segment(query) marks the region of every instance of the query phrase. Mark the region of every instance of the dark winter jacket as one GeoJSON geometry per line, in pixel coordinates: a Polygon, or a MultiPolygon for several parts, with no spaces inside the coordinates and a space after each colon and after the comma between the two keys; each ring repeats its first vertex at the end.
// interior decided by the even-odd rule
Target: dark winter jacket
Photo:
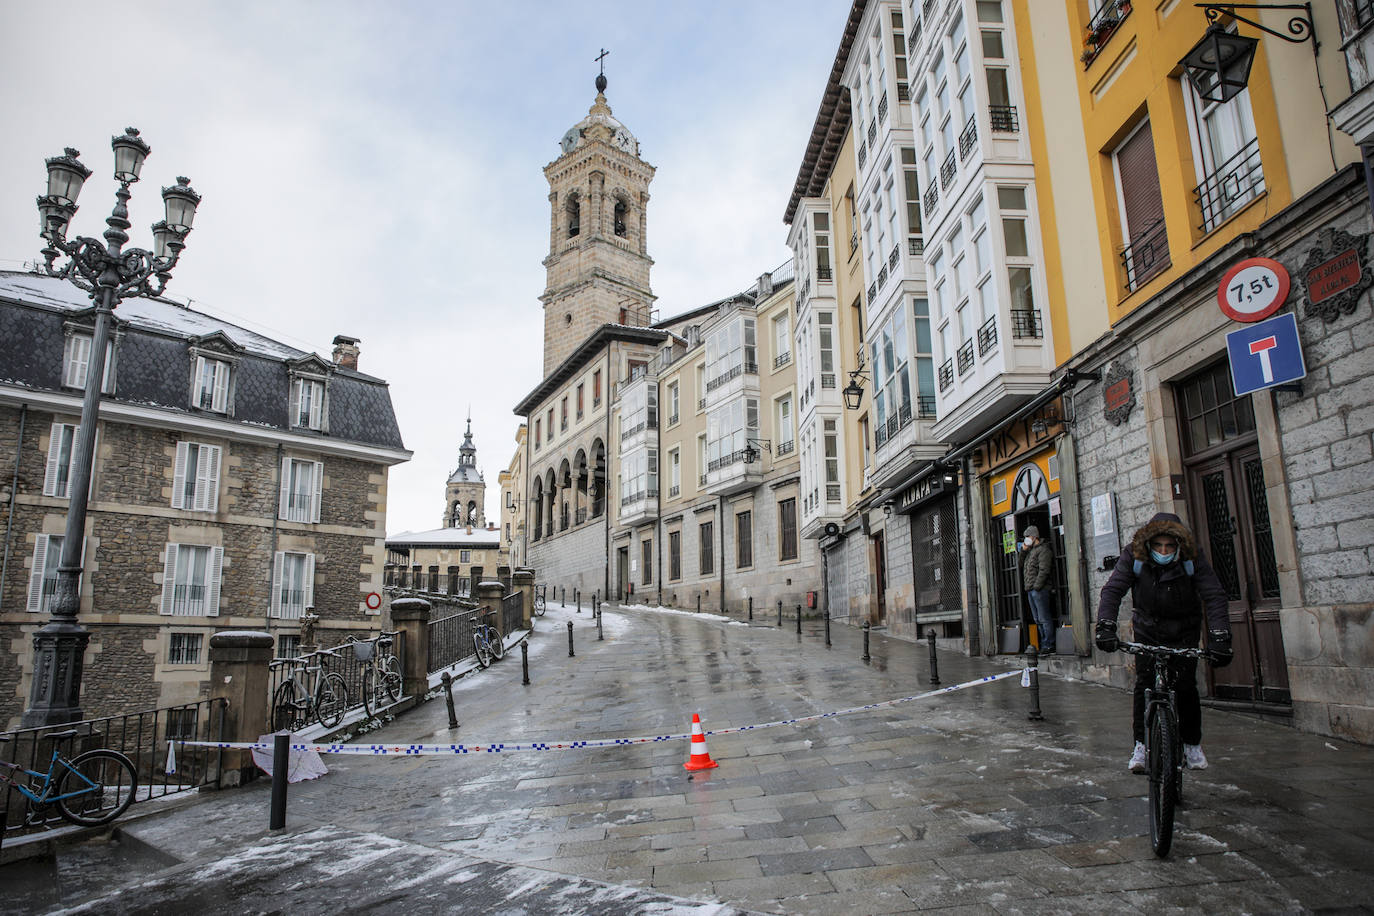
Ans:
{"type": "Polygon", "coordinates": [[[1053,572],[1054,556],[1052,548],[1045,541],[1041,541],[1027,551],[1023,567],[1023,580],[1026,590],[1033,591],[1042,590],[1048,588],[1053,572]]]}
{"type": "Polygon", "coordinates": [[[1102,590],[1097,615],[1098,620],[1116,621],[1121,600],[1129,589],[1133,599],[1133,627],[1137,641],[1181,648],[1197,646],[1205,612],[1207,629],[1230,631],[1227,596],[1216,574],[1195,542],[1191,533],[1178,516],[1160,512],[1135,533],[1130,544],[1123,550],[1109,579],[1102,590]],[[1176,560],[1163,566],[1153,562],[1148,542],[1162,533],[1176,538],[1179,546],[1176,560]],[[1138,576],[1134,570],[1136,560],[1143,562],[1138,576]],[[1188,573],[1187,562],[1192,563],[1192,574],[1188,573]]]}

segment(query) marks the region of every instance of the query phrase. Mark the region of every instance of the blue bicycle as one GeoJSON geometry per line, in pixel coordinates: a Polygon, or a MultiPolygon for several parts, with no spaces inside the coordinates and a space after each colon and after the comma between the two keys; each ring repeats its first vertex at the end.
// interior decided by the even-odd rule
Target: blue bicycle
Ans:
{"type": "MultiPolygon", "coordinates": [[[[138,784],[136,768],[124,754],[108,749],[90,750],[71,759],[63,756],[54,745],[47,772],[32,770],[12,762],[0,760],[0,781],[13,787],[30,802],[29,820],[41,822],[49,806],[55,806],[60,815],[68,821],[79,826],[99,826],[111,822],[123,813],[135,799],[138,784]]],[[[44,735],[45,740],[59,742],[78,736],[76,729],[44,735]]],[[[2,735],[0,743],[10,740],[12,736],[2,735]]]]}

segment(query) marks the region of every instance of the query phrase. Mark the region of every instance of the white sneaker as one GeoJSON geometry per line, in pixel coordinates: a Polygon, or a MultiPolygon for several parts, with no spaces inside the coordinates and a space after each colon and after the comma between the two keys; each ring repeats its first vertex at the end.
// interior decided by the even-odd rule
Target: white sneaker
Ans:
{"type": "Polygon", "coordinates": [[[1191,745],[1185,744],[1184,748],[1186,764],[1189,769],[1207,769],[1208,763],[1200,745],[1191,745]]]}
{"type": "Polygon", "coordinates": [[[1144,774],[1147,768],[1146,755],[1146,749],[1143,743],[1137,741],[1134,746],[1133,752],[1128,763],[1128,768],[1132,773],[1139,774],[1144,774]]]}

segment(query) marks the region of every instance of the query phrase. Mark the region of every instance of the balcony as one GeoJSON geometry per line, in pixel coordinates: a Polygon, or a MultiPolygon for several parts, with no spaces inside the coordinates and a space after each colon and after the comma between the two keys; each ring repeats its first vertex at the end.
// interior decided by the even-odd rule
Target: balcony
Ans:
{"type": "Polygon", "coordinates": [[[821,265],[817,267],[816,273],[818,281],[828,281],[832,280],[832,268],[828,265],[821,265]]]}
{"type": "Polygon", "coordinates": [[[668,425],[671,426],[676,425],[679,421],[679,415],[675,413],[668,418],[668,425]]]}
{"type": "Polygon", "coordinates": [[[706,404],[707,398],[703,397],[698,400],[698,410],[701,411],[706,409],[706,404]]]}
{"type": "Polygon", "coordinates": [[[669,488],[669,492],[668,494],[669,498],[677,498],[680,494],[680,485],[674,485],[669,488]]]}
{"type": "Polygon", "coordinates": [[[922,235],[908,238],[908,253],[910,257],[922,257],[924,253],[924,243],[922,235]]]}
{"type": "Polygon", "coordinates": [[[880,448],[895,437],[900,430],[911,424],[913,418],[911,402],[904,402],[894,412],[883,421],[877,424],[874,429],[875,447],[880,448]]]}
{"type": "MultiPolygon", "coordinates": [[[[708,394],[712,392],[744,374],[757,374],[757,364],[752,362],[744,362],[707,381],[706,389],[708,394]]],[[[705,399],[703,398],[701,407],[705,407],[705,399]]]]}
{"type": "Polygon", "coordinates": [[[1090,66],[1126,17],[1130,14],[1132,6],[1131,0],[1107,0],[1090,21],[1086,29],[1083,49],[1080,58],[1086,70],[1090,66]]]}
{"type": "Polygon", "coordinates": [[[978,350],[979,356],[985,356],[996,348],[998,337],[995,316],[986,321],[979,329],[977,333],[978,350]]]}
{"type": "Polygon", "coordinates": [[[836,386],[836,377],[835,373],[821,373],[821,389],[834,389],[836,386]]]}
{"type": "Polygon", "coordinates": [[[775,370],[787,365],[791,361],[790,350],[779,354],[775,359],[773,365],[775,370]]]}
{"type": "Polygon", "coordinates": [[[954,376],[952,360],[945,360],[940,367],[938,377],[938,382],[939,390],[943,392],[952,386],[954,376]]]}
{"type": "Polygon", "coordinates": [[[876,299],[878,287],[876,282],[870,284],[867,291],[867,300],[872,304],[876,299]]]}
{"type": "Polygon", "coordinates": [[[851,233],[849,241],[849,255],[852,257],[857,250],[859,245],[857,227],[851,233]]]}
{"type": "Polygon", "coordinates": [[[699,477],[699,487],[703,488],[707,485],[708,474],[701,474],[699,477]]]}
{"type": "Polygon", "coordinates": [[[792,453],[795,448],[795,440],[787,440],[778,443],[776,447],[776,456],[780,458],[785,455],[792,453]]]}
{"type": "Polygon", "coordinates": [[[1194,197],[1203,218],[1199,229],[1208,233],[1243,205],[1266,190],[1257,138],[1252,140],[1219,166],[1194,189],[1194,197]]]}
{"type": "Polygon", "coordinates": [[[1039,309],[1013,309],[1011,311],[1013,339],[1043,339],[1043,327],[1039,309]]]}
{"type": "Polygon", "coordinates": [[[955,152],[952,148],[947,155],[941,166],[940,172],[941,186],[943,190],[948,191],[954,180],[957,174],[955,152]]]}
{"type": "Polygon", "coordinates": [[[758,461],[749,462],[745,460],[746,450],[741,449],[709,461],[703,485],[706,490],[715,495],[728,495],[755,487],[762,481],[762,462],[758,461]]]}
{"type": "Polygon", "coordinates": [[[622,495],[618,517],[619,524],[631,525],[655,518],[658,513],[658,490],[642,490],[622,495]]]}
{"type": "Polygon", "coordinates": [[[641,422],[629,428],[622,430],[621,437],[622,443],[639,434],[645,431],[650,425],[642,421],[641,422]]]}
{"type": "Polygon", "coordinates": [[[960,376],[971,370],[974,364],[974,346],[973,339],[971,338],[966,340],[958,349],[957,353],[958,367],[960,376]]]}
{"type": "Polygon", "coordinates": [[[826,500],[830,503],[839,503],[841,500],[841,484],[826,484],[826,500]]]}
{"type": "Polygon", "coordinates": [[[1015,133],[1019,131],[1019,124],[1016,106],[1008,105],[989,105],[990,127],[993,132],[1008,133],[1015,133]]]}
{"type": "Polygon", "coordinates": [[[936,397],[933,395],[919,395],[917,398],[917,415],[919,419],[933,419],[937,417],[936,402],[936,397]]]}
{"type": "Polygon", "coordinates": [[[971,116],[968,121],[964,130],[959,137],[959,155],[961,160],[966,159],[970,151],[976,147],[977,133],[976,116],[971,116]]]}
{"type": "Polygon", "coordinates": [[[939,201],[939,190],[937,186],[933,184],[926,190],[923,200],[924,210],[924,214],[927,218],[931,217],[939,201]]]}
{"type": "Polygon", "coordinates": [[[876,284],[876,286],[879,290],[885,287],[889,274],[889,268],[885,262],[880,268],[876,284]]]}
{"type": "Polygon", "coordinates": [[[1122,251],[1120,256],[1125,269],[1126,289],[1133,292],[1151,278],[1168,268],[1171,264],[1166,228],[1163,217],[1129,243],[1122,251]]]}

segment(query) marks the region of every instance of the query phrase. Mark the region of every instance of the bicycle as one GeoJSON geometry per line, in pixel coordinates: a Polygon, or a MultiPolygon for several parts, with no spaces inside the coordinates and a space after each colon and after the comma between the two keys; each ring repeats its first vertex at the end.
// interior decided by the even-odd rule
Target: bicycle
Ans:
{"type": "MultiPolygon", "coordinates": [[[[53,805],[64,819],[77,826],[99,826],[111,822],[127,810],[135,799],[138,785],[137,773],[133,763],[124,754],[108,749],[93,749],[68,760],[54,745],[47,772],[32,770],[10,761],[0,760],[0,781],[11,786],[28,800],[30,807],[27,819],[32,823],[41,822],[48,807],[53,805]],[[22,773],[26,781],[15,778],[22,773]]],[[[70,739],[78,735],[75,729],[48,734],[44,737],[55,742],[70,739]]],[[[9,741],[12,736],[2,735],[0,743],[9,741]]]]}
{"type": "Polygon", "coordinates": [[[327,728],[333,728],[341,722],[349,706],[347,686],[342,676],[328,670],[329,659],[337,658],[335,650],[319,650],[313,655],[318,661],[318,665],[310,665],[307,659],[283,659],[280,663],[291,667],[290,676],[279,685],[273,695],[271,710],[273,731],[291,730],[299,724],[303,725],[314,719],[327,728]],[[313,676],[314,686],[311,690],[306,683],[313,676]]]}
{"type": "Polygon", "coordinates": [[[383,632],[374,639],[352,639],[347,642],[352,646],[355,658],[363,663],[362,690],[364,706],[368,717],[376,717],[381,711],[401,698],[403,682],[398,659],[390,652],[397,632],[383,632]]]}
{"type": "Polygon", "coordinates": [[[495,660],[499,660],[504,657],[505,649],[501,635],[494,625],[486,622],[487,618],[495,616],[496,612],[488,611],[474,627],[473,640],[478,662],[481,668],[485,669],[495,660]]]}
{"type": "Polygon", "coordinates": [[[1157,858],[1166,858],[1172,843],[1175,812],[1182,799],[1182,777],[1184,766],[1184,750],[1179,730],[1174,685],[1178,673],[1175,666],[1169,663],[1170,658],[1211,658],[1206,651],[1198,648],[1175,648],[1122,641],[1119,646],[1121,650],[1134,655],[1147,655],[1155,659],[1155,686],[1145,689],[1145,741],[1149,787],[1149,803],[1151,844],[1157,858]]]}
{"type": "Polygon", "coordinates": [[[544,616],[546,609],[546,601],[545,592],[548,585],[537,585],[534,587],[533,606],[533,611],[536,616],[544,616]]]}

